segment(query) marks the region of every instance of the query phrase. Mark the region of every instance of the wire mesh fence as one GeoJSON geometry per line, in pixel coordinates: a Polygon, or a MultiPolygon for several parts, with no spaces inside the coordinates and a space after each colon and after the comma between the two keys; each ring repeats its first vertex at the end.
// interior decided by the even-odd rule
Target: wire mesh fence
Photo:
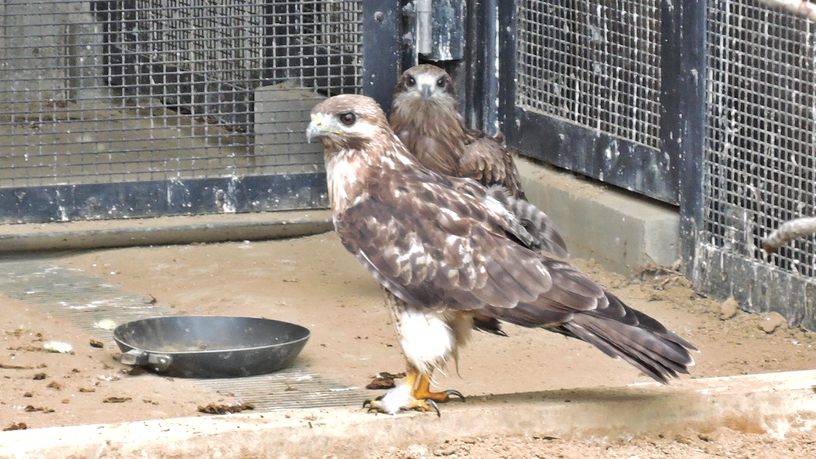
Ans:
{"type": "Polygon", "coordinates": [[[360,91],[362,84],[362,1],[158,0],[79,1],[71,0],[10,1],[0,11],[4,25],[0,45],[4,55],[0,73],[0,188],[72,184],[132,182],[191,178],[281,174],[319,171],[323,163],[319,148],[304,145],[301,125],[316,100],[327,95],[360,91]]]}
{"type": "Polygon", "coordinates": [[[691,275],[698,289],[719,298],[733,297],[747,310],[758,312],[776,311],[784,314],[790,326],[816,327],[816,260],[813,255],[813,237],[797,239],[769,256],[762,249],[762,239],[788,219],[814,215],[814,131],[816,119],[816,100],[814,96],[816,45],[813,23],[795,14],[770,8],[760,3],[717,0],[709,3],[705,12],[706,42],[705,114],[700,184],[702,210],[699,214],[691,275]]]}
{"type": "MultiPolygon", "coordinates": [[[[770,9],[758,3],[718,0],[709,3],[707,53],[709,67],[706,91],[708,112],[706,125],[704,161],[704,225],[700,242],[748,261],[762,261],[766,259],[761,246],[761,239],[784,222],[793,218],[816,215],[814,205],[816,100],[814,96],[816,45],[813,23],[784,11],[770,9]]],[[[814,238],[804,238],[787,245],[767,258],[767,262],[781,271],[807,278],[815,277],[814,238]]]]}
{"type": "Polygon", "coordinates": [[[518,23],[516,106],[526,109],[563,118],[580,125],[653,148],[659,148],[660,120],[661,12],[659,3],[627,0],[595,0],[587,2],[520,0],[517,7],[518,23]]]}
{"type": "Polygon", "coordinates": [[[761,239],[790,219],[816,215],[816,25],[798,13],[770,8],[761,2],[721,0],[685,5],[681,12],[671,3],[638,2],[629,0],[594,0],[590,2],[518,0],[514,11],[517,30],[514,52],[517,81],[513,91],[508,144],[543,160],[681,207],[682,255],[697,290],[723,299],[733,295],[747,310],[783,312],[791,323],[816,327],[816,238],[800,238],[770,256],[762,250],[761,239]],[[648,184],[642,181],[653,171],[667,171],[648,184]],[[615,149],[626,141],[636,147],[615,149]],[[678,187],[660,188],[664,182],[678,187]]]}

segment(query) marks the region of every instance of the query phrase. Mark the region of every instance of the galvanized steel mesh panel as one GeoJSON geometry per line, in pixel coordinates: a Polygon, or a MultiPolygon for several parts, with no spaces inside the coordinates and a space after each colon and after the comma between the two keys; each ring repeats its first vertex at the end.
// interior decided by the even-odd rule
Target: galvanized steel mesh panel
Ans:
{"type": "Polygon", "coordinates": [[[362,79],[362,1],[164,0],[80,1],[66,0],[11,1],[3,3],[0,47],[4,55],[0,75],[0,187],[163,180],[173,178],[193,178],[314,172],[322,167],[322,156],[316,147],[304,145],[302,129],[309,110],[321,96],[359,91],[362,79]]]}
{"type": "Polygon", "coordinates": [[[560,117],[591,129],[596,129],[614,136],[655,148],[659,148],[661,39],[659,2],[619,0],[594,0],[589,2],[520,0],[518,4],[518,40],[516,106],[528,110],[560,117]]]}
{"type": "MultiPolygon", "coordinates": [[[[701,243],[749,261],[761,261],[766,257],[761,250],[761,239],[784,222],[795,217],[816,215],[814,207],[816,100],[814,96],[816,47],[815,24],[783,11],[770,9],[757,3],[716,0],[709,3],[707,43],[708,52],[707,105],[704,163],[704,219],[701,243]]],[[[767,259],[771,265],[788,273],[814,278],[814,238],[805,238],[789,243],[767,259]]]]}

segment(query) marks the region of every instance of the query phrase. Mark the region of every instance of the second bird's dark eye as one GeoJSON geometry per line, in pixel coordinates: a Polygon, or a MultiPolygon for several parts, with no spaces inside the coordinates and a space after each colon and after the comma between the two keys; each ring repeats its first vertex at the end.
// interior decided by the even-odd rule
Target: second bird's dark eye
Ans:
{"type": "Polygon", "coordinates": [[[416,84],[416,80],[412,77],[410,75],[407,80],[406,85],[408,87],[412,87],[416,84]]]}
{"type": "Polygon", "coordinates": [[[437,86],[441,87],[439,88],[444,88],[446,83],[444,77],[440,77],[437,81],[437,86]]]}
{"type": "Polygon", "coordinates": [[[340,118],[341,123],[347,126],[350,126],[355,123],[357,117],[353,114],[355,113],[348,112],[347,113],[343,113],[339,115],[339,120],[340,118]]]}

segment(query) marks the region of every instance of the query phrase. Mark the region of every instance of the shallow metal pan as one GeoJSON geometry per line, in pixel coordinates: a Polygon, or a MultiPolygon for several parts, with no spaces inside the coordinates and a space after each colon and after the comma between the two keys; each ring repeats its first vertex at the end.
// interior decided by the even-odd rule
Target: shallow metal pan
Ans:
{"type": "Polygon", "coordinates": [[[114,339],[122,352],[121,362],[128,365],[141,366],[164,375],[178,377],[215,378],[250,376],[278,371],[291,365],[310,337],[310,331],[300,325],[264,318],[220,316],[168,316],[136,320],[117,326],[113,332],[114,339]]]}

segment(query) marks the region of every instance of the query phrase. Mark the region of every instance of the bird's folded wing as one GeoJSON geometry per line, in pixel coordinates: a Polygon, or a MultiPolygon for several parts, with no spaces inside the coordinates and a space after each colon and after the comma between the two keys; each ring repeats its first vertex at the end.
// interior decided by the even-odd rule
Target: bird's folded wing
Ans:
{"type": "Polygon", "coordinates": [[[500,185],[511,191],[513,196],[522,199],[526,198],[521,188],[520,177],[512,156],[503,146],[494,139],[479,131],[467,130],[464,151],[459,161],[459,172],[461,176],[471,177],[487,186],[500,185]]]}
{"type": "Polygon", "coordinates": [[[604,290],[567,263],[545,258],[508,237],[506,221],[470,195],[458,192],[446,185],[419,181],[414,178],[391,177],[382,187],[370,187],[370,197],[349,208],[335,223],[337,231],[347,249],[354,253],[378,281],[403,300],[414,306],[439,309],[445,307],[467,310],[482,310],[501,319],[527,326],[551,324],[570,319],[572,312],[591,310],[607,304],[604,290]]]}

